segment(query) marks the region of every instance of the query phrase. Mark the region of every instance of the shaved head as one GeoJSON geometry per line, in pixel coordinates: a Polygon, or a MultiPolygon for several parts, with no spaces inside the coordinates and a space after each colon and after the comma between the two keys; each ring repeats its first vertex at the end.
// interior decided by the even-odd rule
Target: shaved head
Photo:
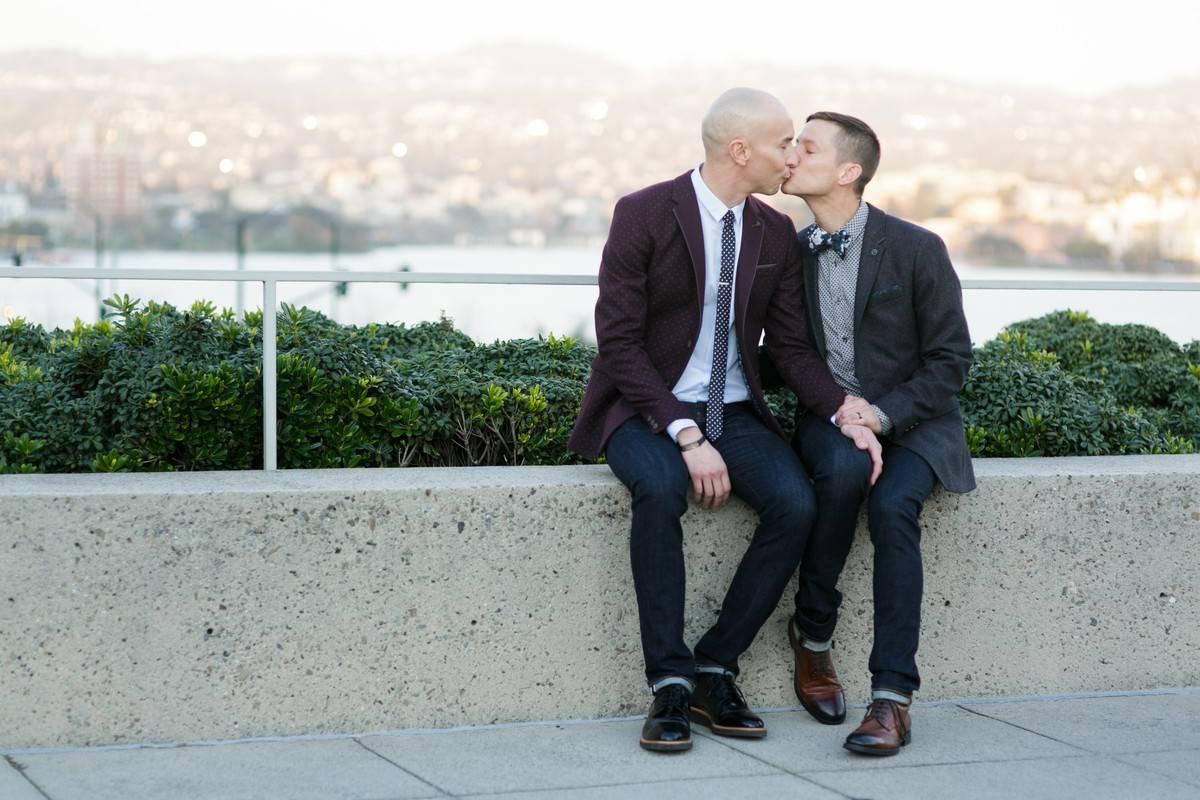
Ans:
{"type": "Polygon", "coordinates": [[[740,87],[727,90],[713,102],[703,119],[701,133],[706,154],[713,155],[719,153],[735,138],[753,139],[765,123],[788,116],[787,110],[777,98],[765,91],[749,88],[740,87]]]}

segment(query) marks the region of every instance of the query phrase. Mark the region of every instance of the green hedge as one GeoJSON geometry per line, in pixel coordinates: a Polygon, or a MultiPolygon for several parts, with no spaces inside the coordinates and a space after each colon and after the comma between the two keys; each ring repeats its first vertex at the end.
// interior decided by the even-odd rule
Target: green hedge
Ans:
{"type": "Polygon", "coordinates": [[[1067,310],[1012,324],[999,337],[976,350],[976,360],[962,398],[973,455],[987,456],[1136,454],[1141,453],[1193,453],[1200,447],[1200,339],[1181,347],[1154,328],[1141,325],[1111,325],[1097,322],[1086,313],[1067,310]]]}
{"type": "MultiPolygon", "coordinates": [[[[595,350],[566,337],[477,344],[446,320],[416,325],[342,326],[311,310],[285,306],[278,319],[279,466],[284,468],[577,463],[565,447],[595,350]]],[[[0,472],[132,471],[255,468],[261,464],[261,314],[251,312],[241,320],[204,302],[185,310],[117,297],[106,301],[112,312],[104,321],[51,332],[17,319],[0,331],[0,472]]],[[[1200,442],[1200,341],[1181,347],[1150,327],[1102,325],[1081,312],[1059,312],[1017,324],[979,349],[962,399],[972,453],[981,456],[1079,455],[1195,452],[1200,442]]],[[[782,419],[790,419],[796,400],[781,391],[767,398],[782,419]]]]}

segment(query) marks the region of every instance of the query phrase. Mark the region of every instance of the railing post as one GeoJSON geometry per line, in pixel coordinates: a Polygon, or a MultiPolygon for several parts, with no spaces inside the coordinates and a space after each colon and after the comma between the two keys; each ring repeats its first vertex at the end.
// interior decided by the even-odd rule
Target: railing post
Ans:
{"type": "Polygon", "coordinates": [[[262,372],[263,394],[262,402],[263,432],[263,469],[269,471],[277,470],[277,352],[276,281],[268,279],[263,281],[263,353],[262,372]]]}

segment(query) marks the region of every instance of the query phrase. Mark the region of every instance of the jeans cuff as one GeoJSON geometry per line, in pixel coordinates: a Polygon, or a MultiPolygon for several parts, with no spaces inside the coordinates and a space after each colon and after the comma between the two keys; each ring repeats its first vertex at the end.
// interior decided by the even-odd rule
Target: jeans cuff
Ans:
{"type": "Polygon", "coordinates": [[[801,636],[800,641],[802,647],[812,652],[829,652],[832,648],[832,639],[823,642],[819,642],[809,638],[801,636]]]}
{"type": "Polygon", "coordinates": [[[680,685],[685,687],[690,691],[694,691],[694,684],[690,679],[680,676],[668,676],[652,683],[649,688],[652,693],[656,693],[661,689],[670,685],[680,685]]]}
{"type": "Polygon", "coordinates": [[[707,664],[697,663],[695,667],[697,674],[707,674],[728,675],[736,678],[736,674],[733,672],[717,664],[707,664]]]}
{"type": "Polygon", "coordinates": [[[837,619],[836,615],[829,620],[819,625],[812,624],[810,620],[800,617],[798,612],[791,617],[789,623],[793,628],[798,640],[815,642],[832,641],[837,619]]]}
{"type": "Polygon", "coordinates": [[[909,706],[912,702],[912,694],[881,688],[872,689],[871,696],[872,700],[890,700],[905,706],[909,706]]]}

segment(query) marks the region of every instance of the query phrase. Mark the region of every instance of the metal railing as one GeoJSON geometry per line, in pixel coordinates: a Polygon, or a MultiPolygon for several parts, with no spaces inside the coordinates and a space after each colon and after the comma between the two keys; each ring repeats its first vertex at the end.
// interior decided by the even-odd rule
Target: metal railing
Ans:
{"type": "MultiPolygon", "coordinates": [[[[283,283],[499,284],[508,285],[597,285],[597,276],[588,274],[389,272],[365,271],[261,271],[59,268],[8,268],[0,268],[0,278],[47,279],[73,279],[139,281],[255,282],[262,284],[263,310],[273,309],[276,313],[263,313],[263,470],[277,470],[277,285],[283,283]]],[[[960,282],[964,290],[1048,290],[1200,292],[1200,281],[1088,280],[1041,280],[965,279],[960,282]]]]}

